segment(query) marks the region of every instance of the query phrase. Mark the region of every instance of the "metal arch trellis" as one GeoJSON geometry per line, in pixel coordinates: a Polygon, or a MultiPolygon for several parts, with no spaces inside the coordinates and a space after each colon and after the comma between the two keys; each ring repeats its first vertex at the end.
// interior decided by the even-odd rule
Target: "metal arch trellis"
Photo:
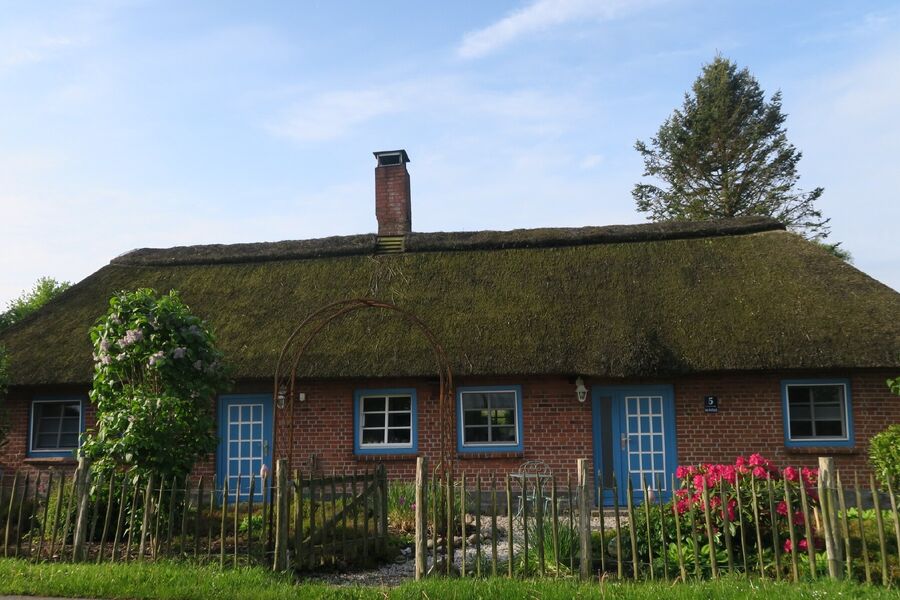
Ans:
{"type": "Polygon", "coordinates": [[[282,347],[275,370],[273,396],[274,413],[272,457],[278,457],[279,422],[287,411],[288,423],[287,449],[282,451],[290,473],[292,450],[294,446],[294,402],[297,397],[297,371],[301,361],[315,337],[331,323],[355,311],[365,309],[378,309],[392,311],[419,330],[431,345],[437,364],[439,380],[438,434],[439,458],[438,463],[443,470],[452,471],[452,432],[453,382],[451,369],[446,354],[434,334],[422,320],[409,311],[387,302],[368,298],[358,298],[338,301],[327,305],[310,314],[295,328],[282,347]],[[283,407],[278,405],[283,398],[283,407]]]}

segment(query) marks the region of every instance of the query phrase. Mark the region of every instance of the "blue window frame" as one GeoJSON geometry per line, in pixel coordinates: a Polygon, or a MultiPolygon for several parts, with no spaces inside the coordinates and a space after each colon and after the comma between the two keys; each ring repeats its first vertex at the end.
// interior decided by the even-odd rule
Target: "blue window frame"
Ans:
{"type": "Polygon", "coordinates": [[[28,449],[27,456],[32,457],[74,457],[74,452],[79,448],[84,427],[83,398],[76,396],[49,396],[33,398],[29,412],[28,449]]]}
{"type": "Polygon", "coordinates": [[[418,450],[417,411],[416,389],[408,388],[400,389],[371,389],[357,390],[354,394],[353,425],[354,437],[354,453],[358,455],[415,454],[418,450]]]}
{"type": "Polygon", "coordinates": [[[510,386],[499,386],[461,387],[457,389],[457,427],[458,439],[457,450],[461,453],[509,452],[521,452],[523,448],[522,405],[522,386],[512,385],[510,386]]]}
{"type": "Polygon", "coordinates": [[[817,447],[821,446],[852,447],[855,443],[853,426],[852,405],[849,379],[805,379],[782,381],[782,396],[785,443],[786,447],[817,447]]]}

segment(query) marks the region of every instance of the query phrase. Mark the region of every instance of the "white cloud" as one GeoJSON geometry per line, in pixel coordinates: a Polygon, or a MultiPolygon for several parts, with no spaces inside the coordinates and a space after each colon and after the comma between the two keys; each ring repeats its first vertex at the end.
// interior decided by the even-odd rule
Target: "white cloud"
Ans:
{"type": "Polygon", "coordinates": [[[393,82],[390,86],[329,91],[297,102],[265,126],[270,133],[302,142],[322,142],[346,136],[365,124],[385,115],[403,113],[405,117],[427,115],[431,120],[469,116],[490,118],[494,124],[511,123],[521,132],[534,133],[554,133],[565,127],[564,123],[581,113],[582,108],[574,96],[549,93],[532,89],[518,89],[507,91],[484,90],[472,87],[457,79],[442,77],[393,82]]]}
{"type": "Polygon", "coordinates": [[[900,45],[890,44],[879,48],[865,59],[819,78],[798,81],[785,89],[785,104],[789,113],[788,133],[793,143],[805,153],[799,167],[805,188],[822,186],[826,189],[819,206],[831,220],[833,241],[841,241],[852,254],[857,267],[900,291],[900,249],[895,240],[894,224],[900,221],[900,175],[896,168],[896,158],[900,153],[900,127],[896,107],[900,105],[900,84],[895,76],[900,69],[900,45]]]}
{"type": "Polygon", "coordinates": [[[596,167],[602,164],[605,159],[604,155],[600,154],[591,154],[586,156],[580,161],[579,166],[583,169],[591,169],[596,167]]]}
{"type": "Polygon", "coordinates": [[[4,36],[5,41],[0,49],[0,69],[9,69],[41,62],[71,47],[84,45],[87,39],[64,36],[44,35],[33,36],[21,34],[8,37],[4,36]]]}
{"type": "Polygon", "coordinates": [[[458,56],[465,59],[479,58],[495,51],[525,36],[577,20],[588,19],[603,21],[615,19],[629,12],[634,12],[649,3],[644,0],[536,0],[527,6],[511,13],[500,20],[484,28],[466,34],[457,49],[458,56]]]}
{"type": "Polygon", "coordinates": [[[900,10],[896,7],[889,8],[865,13],[858,17],[851,14],[840,20],[839,25],[833,28],[801,34],[798,41],[803,44],[835,43],[843,39],[856,38],[870,39],[885,32],[890,32],[896,29],[896,24],[900,17],[900,10]]]}
{"type": "Polygon", "coordinates": [[[404,109],[405,103],[397,94],[389,94],[386,89],[369,89],[328,92],[317,96],[307,101],[298,102],[284,114],[282,118],[268,126],[269,132],[301,141],[324,141],[341,137],[358,125],[376,117],[404,109]]]}
{"type": "Polygon", "coordinates": [[[65,57],[74,51],[94,44],[110,18],[119,8],[117,3],[103,2],[88,2],[61,6],[46,12],[25,2],[16,9],[8,7],[0,24],[0,74],[65,57]]]}

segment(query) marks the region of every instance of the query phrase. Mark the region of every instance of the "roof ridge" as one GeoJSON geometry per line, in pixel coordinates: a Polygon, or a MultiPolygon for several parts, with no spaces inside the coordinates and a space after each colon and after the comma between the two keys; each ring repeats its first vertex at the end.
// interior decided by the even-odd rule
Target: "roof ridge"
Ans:
{"type": "MultiPolygon", "coordinates": [[[[623,225],[518,229],[503,231],[484,230],[480,231],[411,233],[406,236],[405,252],[443,252],[572,246],[619,243],[635,243],[682,239],[731,236],[785,229],[784,225],[770,217],[737,217],[712,221],[673,221],[623,225]]],[[[136,249],[115,258],[109,264],[120,266],[166,266],[216,264],[306,259],[375,254],[377,246],[377,237],[374,233],[301,240],[270,242],[184,246],[161,249],[153,248],[136,249]]]]}

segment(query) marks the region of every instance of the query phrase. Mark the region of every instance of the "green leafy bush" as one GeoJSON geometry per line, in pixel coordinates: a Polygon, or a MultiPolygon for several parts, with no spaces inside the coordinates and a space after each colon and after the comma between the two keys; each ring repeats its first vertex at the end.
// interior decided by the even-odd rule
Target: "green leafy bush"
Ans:
{"type": "MultiPolygon", "coordinates": [[[[546,573],[565,575],[572,574],[569,567],[573,557],[577,569],[580,544],[579,536],[575,529],[560,521],[558,525],[558,554],[554,553],[552,529],[552,520],[549,516],[545,516],[542,525],[544,536],[540,536],[539,520],[535,519],[528,523],[528,548],[527,561],[524,551],[517,551],[514,566],[515,572],[523,576],[533,576],[539,572],[541,543],[543,541],[543,551],[546,573]]],[[[597,545],[603,545],[598,539],[597,545]]],[[[600,532],[595,532],[598,538],[600,532]]]]}
{"type": "Polygon", "coordinates": [[[413,531],[415,527],[415,484],[408,482],[394,481],[389,483],[388,490],[388,521],[391,526],[402,531],[413,531]]]}
{"type": "Polygon", "coordinates": [[[873,469],[880,481],[886,485],[890,483],[896,491],[900,480],[900,424],[893,424],[870,439],[869,456],[873,469]]]}
{"type": "Polygon", "coordinates": [[[92,459],[94,471],[105,480],[115,471],[127,465],[140,477],[154,472],[167,481],[174,476],[180,479],[189,473],[195,461],[214,450],[216,442],[211,400],[228,386],[227,376],[212,333],[203,321],[192,314],[174,290],[159,296],[152,289],[140,289],[133,292],[122,292],[111,298],[108,313],[89,331],[93,343],[95,366],[91,399],[96,407],[97,425],[89,434],[82,447],[83,454],[92,459]]]}
{"type": "Polygon", "coordinates": [[[51,534],[55,531],[64,538],[71,533],[77,512],[77,508],[72,494],[73,483],[70,477],[66,479],[64,490],[60,492],[58,477],[53,481],[47,497],[47,508],[46,513],[41,512],[39,516],[43,519],[45,513],[47,518],[43,522],[43,528],[51,534]],[[69,531],[64,530],[68,512],[69,531]]]}
{"type": "Polygon", "coordinates": [[[255,536],[260,536],[265,524],[264,517],[261,513],[262,512],[252,515],[252,521],[249,515],[244,516],[239,525],[239,529],[240,533],[245,533],[250,532],[255,536]]]}

